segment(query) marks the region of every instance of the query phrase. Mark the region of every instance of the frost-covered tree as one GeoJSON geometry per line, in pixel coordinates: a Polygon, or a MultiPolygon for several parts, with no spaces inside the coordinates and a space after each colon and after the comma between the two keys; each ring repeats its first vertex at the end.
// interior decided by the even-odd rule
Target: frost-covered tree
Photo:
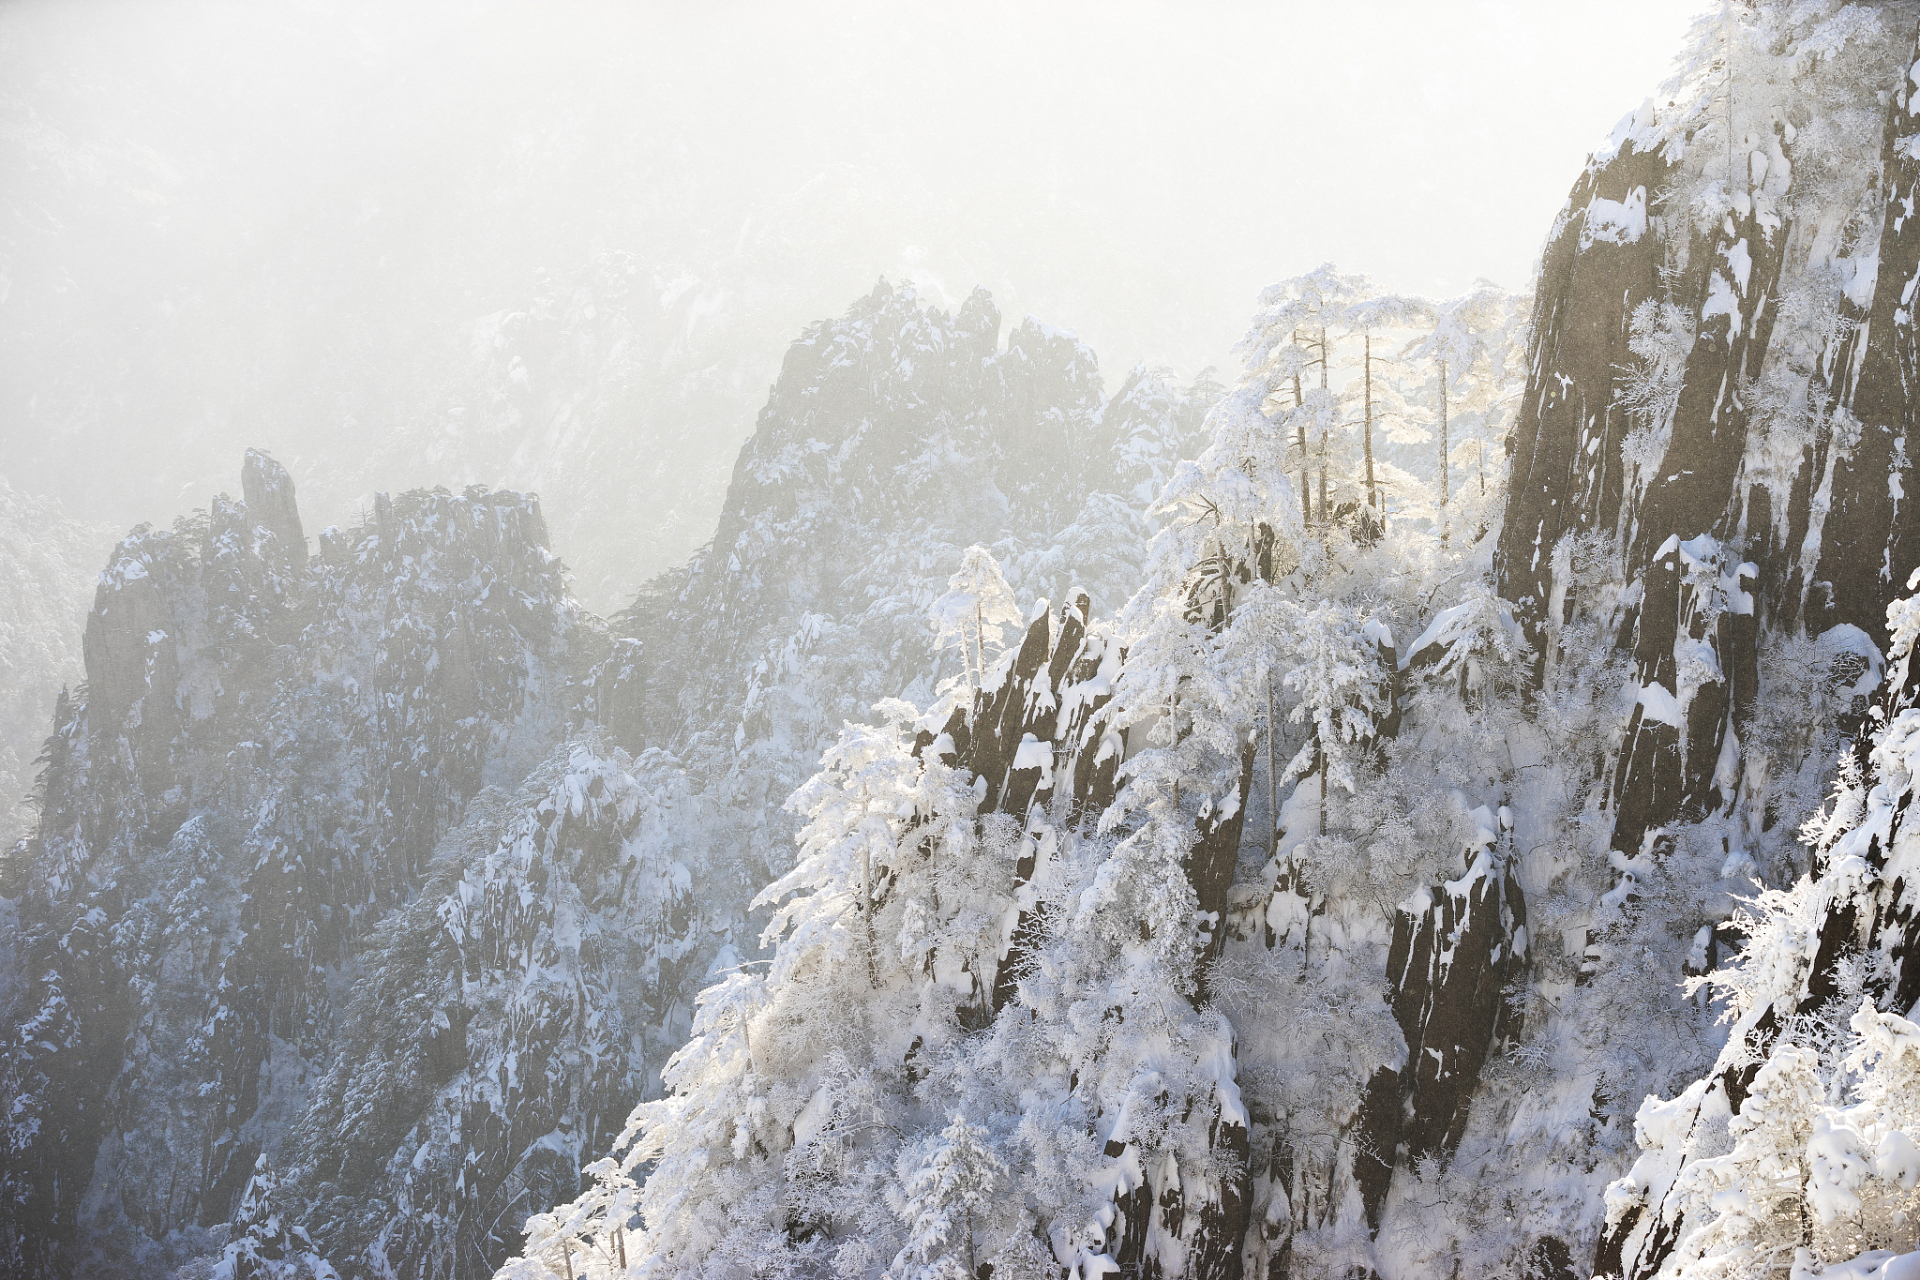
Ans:
{"type": "Polygon", "coordinates": [[[1278,283],[1261,292],[1259,310],[1241,346],[1244,361],[1242,381],[1235,395],[1248,395],[1256,406],[1274,415],[1277,427],[1290,442],[1297,472],[1303,524],[1329,520],[1329,472],[1336,435],[1345,425],[1341,399],[1331,382],[1335,345],[1347,334],[1349,309],[1373,296],[1373,284],[1364,276],[1340,274],[1331,263],[1310,272],[1278,283]],[[1318,474],[1318,502],[1312,480],[1318,474]]]}
{"type": "Polygon", "coordinates": [[[1525,373],[1515,367],[1524,354],[1519,337],[1529,300],[1513,295],[1486,281],[1478,281],[1469,291],[1434,307],[1430,329],[1410,343],[1406,356],[1431,371],[1423,397],[1432,404],[1438,444],[1435,465],[1440,508],[1448,508],[1454,499],[1453,469],[1470,450],[1478,494],[1485,495],[1487,471],[1485,455],[1488,437],[1498,435],[1502,416],[1516,397],[1525,373]]]}
{"type": "Polygon", "coordinates": [[[935,649],[957,644],[969,685],[977,685],[985,676],[988,643],[997,643],[1005,627],[1016,626],[1022,621],[1013,593],[991,553],[976,543],[965,550],[959,566],[947,581],[948,591],[932,603],[928,613],[936,634],[935,649]]]}
{"type": "Polygon", "coordinates": [[[1355,748],[1375,735],[1376,719],[1384,708],[1377,624],[1338,602],[1323,599],[1310,609],[1297,605],[1287,609],[1279,625],[1280,683],[1293,697],[1289,720],[1311,726],[1311,741],[1286,767],[1290,776],[1316,775],[1319,794],[1319,832],[1326,835],[1326,797],[1329,781],[1351,794],[1356,790],[1355,748]]]}
{"type": "Polygon", "coordinates": [[[907,1241],[890,1266],[887,1275],[898,1280],[969,1280],[979,1274],[977,1230],[986,1221],[996,1193],[1007,1176],[1007,1166],[993,1148],[984,1129],[970,1123],[963,1114],[955,1113],[950,1124],[929,1143],[917,1161],[908,1153],[902,1153],[899,1188],[891,1198],[907,1233],[907,1241]]]}
{"type": "Polygon", "coordinates": [[[286,1218],[288,1206],[279,1202],[279,1185],[265,1154],[259,1156],[230,1225],[235,1239],[225,1247],[213,1269],[214,1280],[339,1280],[337,1270],[316,1251],[307,1230],[286,1218]]]}

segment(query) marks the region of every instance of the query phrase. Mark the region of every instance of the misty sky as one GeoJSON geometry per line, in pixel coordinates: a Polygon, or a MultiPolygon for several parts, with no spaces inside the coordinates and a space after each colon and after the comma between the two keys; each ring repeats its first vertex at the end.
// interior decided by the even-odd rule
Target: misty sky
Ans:
{"type": "MultiPolygon", "coordinates": [[[[1081,333],[1114,378],[1134,361],[1225,371],[1260,287],[1329,259],[1395,288],[1444,296],[1481,276],[1520,288],[1587,149],[1664,80],[1694,5],[1670,0],[1310,4],[617,5],[256,0],[249,3],[15,1],[0,9],[0,477],[110,526],[168,518],[230,480],[240,442],[272,445],[328,519],[342,519],[374,487],[475,480],[540,487],[546,501],[593,507],[550,457],[567,435],[523,421],[478,432],[458,361],[482,317],[527,309],[526,299],[624,252],[672,325],[645,329],[651,381],[597,430],[638,433],[689,478],[636,557],[657,569],[707,537],[733,453],[799,325],[840,311],[884,273],[946,303],[985,283],[1013,316],[1028,312],[1081,333]],[[381,451],[417,430],[428,443],[381,451]]],[[[661,475],[634,473],[607,502],[654,502],[661,475]]],[[[609,593],[629,589],[632,575],[596,568],[609,593]]],[[[587,532],[560,538],[577,564],[587,532]]]]}

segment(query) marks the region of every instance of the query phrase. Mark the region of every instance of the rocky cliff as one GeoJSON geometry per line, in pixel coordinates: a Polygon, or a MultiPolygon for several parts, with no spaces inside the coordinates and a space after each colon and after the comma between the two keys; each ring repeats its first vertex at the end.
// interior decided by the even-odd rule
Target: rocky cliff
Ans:
{"type": "Polygon", "coordinates": [[[6,892],[16,911],[8,1008],[17,1031],[5,1064],[14,1092],[6,1160],[9,1265],[27,1274],[152,1270],[226,1220],[254,1167],[302,1105],[331,1048],[338,1010],[373,928],[419,892],[436,845],[485,785],[516,782],[566,729],[574,683],[605,642],[567,597],[535,500],[519,494],[420,492],[380,499],[371,524],[324,532],[310,558],[286,471],[263,454],[247,455],[241,501],[217,495],[207,513],[123,539],[101,579],[85,632],[86,685],[58,708],[36,832],[9,856],[6,892]]]}
{"type": "Polygon", "coordinates": [[[1891,1120],[1836,1112],[1803,1148],[1807,1199],[1772,1198],[1765,1159],[1726,1165],[1798,1104],[1743,1113],[1744,1097],[1877,1088],[1909,1043],[1898,842],[1905,702],[1870,712],[1904,641],[1887,621],[1920,557],[1909,534],[1912,233],[1912,5],[1753,5],[1698,27],[1674,85],[1622,123],[1578,180],[1543,255],[1502,521],[1473,548],[1403,520],[1301,519],[1295,417],[1316,411],[1293,380],[1315,357],[1301,337],[1351,283],[1326,271],[1276,289],[1249,342],[1247,372],[1210,417],[1211,446],[1164,488],[1136,592],[1111,624],[1085,603],[1041,612],[989,679],[929,713],[897,706],[895,732],[844,736],[803,790],[800,863],[770,889],[774,965],[710,987],[665,1098],[634,1113],[623,1167],[655,1170],[636,1198],[616,1165],[571,1213],[536,1221],[518,1273],[623,1274],[614,1246],[662,1273],[790,1264],[926,1275],[956,1259],[1015,1271],[1200,1276],[1681,1274],[1748,1221],[1812,1222],[1779,1258],[1805,1275],[1890,1239],[1894,1219],[1846,1220],[1867,1168],[1888,1184],[1865,1212],[1893,1214],[1912,1185],[1891,1120]],[[1791,902],[1757,919],[1743,902],[1796,885],[1791,902]],[[1851,1042],[1851,1077],[1806,1065],[1851,1042]],[[1740,1015],[1729,1042],[1715,993],[1740,1015]]]}
{"type": "Polygon", "coordinates": [[[1031,321],[1000,346],[998,314],[983,292],[950,317],[884,285],[849,314],[802,337],[742,458],[715,548],[644,595],[612,630],[573,603],[534,498],[479,489],[378,496],[364,525],[307,535],[291,476],[266,454],[247,453],[240,492],[167,530],[138,529],[113,552],[85,628],[86,681],[59,704],[35,832],[6,859],[5,1072],[17,1095],[5,1146],[10,1266],[28,1275],[195,1273],[485,1276],[514,1250],[527,1215],[567,1200],[687,1034],[699,986],[755,949],[747,905],[792,827],[778,809],[835,725],[923,678],[933,653],[924,608],[968,542],[995,544],[1024,583],[1064,576],[1060,540],[1099,545],[1109,599],[1136,573],[1148,531],[1134,492],[1155,489],[1193,439],[1207,396],[1139,370],[1109,399],[1084,345],[1031,321]]]}

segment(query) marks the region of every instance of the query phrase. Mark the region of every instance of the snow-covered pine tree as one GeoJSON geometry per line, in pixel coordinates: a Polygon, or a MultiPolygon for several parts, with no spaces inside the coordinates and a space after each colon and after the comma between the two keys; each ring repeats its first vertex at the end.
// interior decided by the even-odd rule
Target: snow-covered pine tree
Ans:
{"type": "Polygon", "coordinates": [[[1335,345],[1344,334],[1346,310],[1372,296],[1373,287],[1366,277],[1341,275],[1331,263],[1269,287],[1260,295],[1260,308],[1243,342],[1244,364],[1242,387],[1254,395],[1256,407],[1273,416],[1280,430],[1291,439],[1303,524],[1324,523],[1330,519],[1329,471],[1344,423],[1340,397],[1331,382],[1335,345]],[[1317,501],[1313,479],[1318,476],[1317,501]]]}
{"type": "MultiPolygon", "coordinates": [[[[1405,356],[1429,370],[1425,385],[1419,388],[1420,399],[1431,406],[1438,443],[1435,465],[1440,521],[1452,527],[1456,495],[1477,509],[1486,492],[1489,469],[1486,456],[1489,439],[1500,439],[1503,419],[1510,414],[1524,373],[1516,374],[1515,364],[1525,353],[1516,336],[1523,328],[1529,299],[1509,293],[1486,281],[1478,281],[1468,292],[1437,305],[1429,330],[1411,342],[1405,356]],[[1468,458],[1475,483],[1470,487],[1452,483],[1456,466],[1466,471],[1468,458]]],[[[1476,538],[1486,519],[1465,522],[1476,538]]]]}
{"type": "Polygon", "coordinates": [[[947,581],[948,591],[931,604],[929,615],[934,628],[936,650],[954,644],[960,649],[966,685],[976,688],[985,676],[988,643],[997,645],[1004,628],[1020,624],[1021,618],[1014,596],[997,563],[987,549],[975,543],[962,554],[960,566],[947,581]]]}
{"type": "Polygon", "coordinates": [[[977,1244],[978,1226],[988,1221],[996,1192],[1007,1176],[1007,1166],[988,1141],[988,1133],[956,1112],[950,1124],[931,1141],[917,1160],[903,1152],[899,1187],[892,1200],[907,1231],[907,1241],[888,1269],[889,1280],[972,1280],[981,1273],[977,1244]]]}
{"type": "Polygon", "coordinates": [[[230,1223],[235,1238],[225,1246],[212,1269],[212,1280],[338,1280],[338,1273],[316,1250],[306,1230],[286,1217],[289,1206],[281,1201],[279,1184],[266,1155],[259,1156],[230,1223]]]}
{"type": "Polygon", "coordinates": [[[1280,685],[1293,696],[1289,721],[1311,725],[1311,741],[1286,767],[1288,777],[1315,776],[1319,793],[1318,834],[1326,835],[1326,798],[1329,782],[1352,794],[1356,787],[1354,756],[1361,745],[1374,737],[1378,720],[1388,712],[1391,696],[1384,688],[1388,676],[1380,661],[1380,625],[1335,601],[1323,600],[1309,609],[1293,603],[1276,622],[1276,638],[1280,652],[1280,685]]]}

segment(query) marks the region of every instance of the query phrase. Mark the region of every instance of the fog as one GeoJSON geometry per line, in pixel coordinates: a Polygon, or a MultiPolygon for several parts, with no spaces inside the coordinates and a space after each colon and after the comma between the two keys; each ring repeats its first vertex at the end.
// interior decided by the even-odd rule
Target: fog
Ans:
{"type": "Polygon", "coordinates": [[[1444,296],[1483,276],[1519,289],[1587,149],[1664,77],[1689,7],[1651,0],[1600,6],[1528,2],[1301,4],[637,5],[158,1],[0,7],[0,479],[105,529],[169,520],[236,486],[241,448],[269,447],[298,481],[308,530],[354,519],[376,489],[477,482],[535,489],[584,599],[605,610],[709,537],[734,457],[793,337],[887,277],[947,306],[984,284],[1011,319],[1029,313],[1080,334],[1114,380],[1135,362],[1225,372],[1260,287],[1330,259],[1394,288],[1444,296]]]}

